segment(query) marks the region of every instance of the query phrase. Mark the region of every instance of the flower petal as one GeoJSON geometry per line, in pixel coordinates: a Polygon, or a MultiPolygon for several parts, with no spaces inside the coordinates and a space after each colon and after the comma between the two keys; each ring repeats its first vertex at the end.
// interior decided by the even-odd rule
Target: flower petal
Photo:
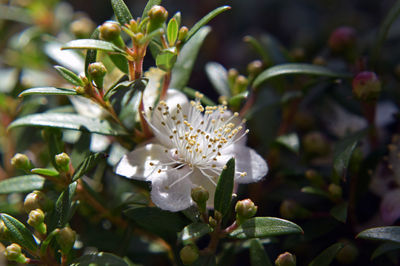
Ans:
{"type": "Polygon", "coordinates": [[[134,149],[133,151],[123,156],[121,160],[116,167],[115,172],[120,175],[130,178],[141,180],[151,180],[156,171],[156,165],[160,163],[167,163],[171,161],[166,152],[166,148],[164,146],[157,144],[147,144],[147,145],[134,149]]]}
{"type": "Polygon", "coordinates": [[[250,183],[259,181],[266,175],[268,171],[268,167],[266,161],[254,150],[243,145],[235,145],[234,149],[234,153],[233,157],[235,157],[235,168],[236,172],[246,172],[247,174],[246,176],[242,176],[236,177],[235,181],[239,183],[250,183]]]}
{"type": "Polygon", "coordinates": [[[151,198],[155,205],[162,209],[174,212],[180,211],[185,209],[189,207],[193,204],[191,197],[191,190],[193,185],[189,176],[178,182],[173,185],[174,181],[178,180],[186,175],[191,175],[192,170],[186,166],[179,169],[171,169],[166,172],[156,173],[157,177],[152,178],[152,183],[151,198]]]}
{"type": "Polygon", "coordinates": [[[400,218],[400,189],[395,189],[386,194],[383,199],[380,206],[380,211],[383,221],[388,224],[393,224],[396,220],[400,218]]]}

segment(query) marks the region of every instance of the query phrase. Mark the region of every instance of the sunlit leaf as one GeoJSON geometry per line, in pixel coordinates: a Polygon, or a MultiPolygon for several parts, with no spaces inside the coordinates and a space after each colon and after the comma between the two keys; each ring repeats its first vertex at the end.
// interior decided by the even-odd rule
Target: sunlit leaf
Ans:
{"type": "Polygon", "coordinates": [[[224,217],[229,210],[232,197],[234,183],[235,169],[235,159],[231,158],[226,164],[226,168],[222,170],[215,192],[214,202],[214,206],[215,210],[220,212],[224,217]]]}
{"type": "Polygon", "coordinates": [[[37,249],[37,245],[34,239],[32,233],[25,227],[26,226],[13,217],[4,213],[0,213],[0,217],[9,231],[9,238],[11,241],[16,243],[29,250],[34,251],[37,249]]]}
{"type": "Polygon", "coordinates": [[[24,175],[26,176],[21,176],[9,178],[4,180],[0,182],[0,194],[7,194],[17,192],[21,193],[24,192],[30,192],[34,190],[39,190],[43,188],[45,181],[46,180],[42,177],[37,175],[24,175]]]}
{"type": "Polygon", "coordinates": [[[400,226],[386,226],[382,227],[377,227],[368,229],[361,232],[355,237],[357,238],[368,239],[372,240],[391,241],[398,243],[400,243],[400,226]]]}
{"type": "Polygon", "coordinates": [[[114,11],[116,17],[118,21],[121,25],[129,24],[130,20],[134,19],[133,18],[132,15],[123,0],[111,0],[111,4],[114,11]]]}
{"type": "Polygon", "coordinates": [[[23,97],[31,95],[77,95],[76,91],[72,89],[61,88],[49,87],[38,87],[36,88],[32,88],[25,90],[20,94],[19,93],[19,97],[23,97]]]}

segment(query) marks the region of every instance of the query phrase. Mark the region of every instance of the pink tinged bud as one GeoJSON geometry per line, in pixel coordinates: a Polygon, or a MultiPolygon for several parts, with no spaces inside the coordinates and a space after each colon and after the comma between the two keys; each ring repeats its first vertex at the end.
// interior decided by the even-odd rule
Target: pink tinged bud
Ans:
{"type": "Polygon", "coordinates": [[[275,265],[278,266],[295,266],[296,264],[296,257],[290,253],[289,252],[285,252],[285,253],[279,255],[277,259],[275,261],[275,265]]]}
{"type": "Polygon", "coordinates": [[[250,199],[246,199],[237,202],[235,207],[236,215],[236,219],[239,224],[244,222],[245,220],[250,218],[253,217],[256,213],[258,208],[250,199]]]}
{"type": "Polygon", "coordinates": [[[121,31],[121,27],[117,23],[113,22],[105,22],[99,27],[100,33],[100,38],[106,41],[112,41],[116,39],[120,36],[121,31]]]}
{"type": "Polygon", "coordinates": [[[332,32],[329,38],[328,44],[331,50],[335,52],[342,52],[353,47],[355,45],[356,41],[356,33],[355,29],[351,27],[344,26],[336,29],[332,32]]]}
{"type": "Polygon", "coordinates": [[[359,100],[366,101],[370,101],[377,100],[381,91],[381,83],[379,79],[375,73],[370,71],[364,71],[359,73],[354,77],[354,78],[352,82],[353,91],[353,95],[359,100]]]}

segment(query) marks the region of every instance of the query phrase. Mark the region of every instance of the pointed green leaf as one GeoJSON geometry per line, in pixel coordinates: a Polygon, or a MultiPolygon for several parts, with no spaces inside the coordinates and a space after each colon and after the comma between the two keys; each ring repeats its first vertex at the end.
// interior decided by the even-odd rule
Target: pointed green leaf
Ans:
{"type": "Polygon", "coordinates": [[[176,41],[178,36],[179,26],[177,21],[175,18],[171,18],[169,22],[167,28],[167,38],[170,45],[171,46],[173,46],[174,45],[176,41]]]}
{"type": "Polygon", "coordinates": [[[79,86],[84,86],[84,84],[82,80],[73,72],[61,66],[54,66],[54,67],[57,71],[65,80],[74,85],[79,86]]]}
{"type": "Polygon", "coordinates": [[[344,202],[335,206],[331,209],[330,213],[334,218],[343,223],[346,223],[347,217],[348,203],[346,202],[344,202]]]}
{"type": "Polygon", "coordinates": [[[77,184],[77,182],[73,182],[63,191],[57,200],[55,206],[54,210],[50,213],[50,216],[49,231],[55,230],[53,229],[57,228],[61,228],[65,226],[69,221],[70,218],[72,217],[71,212],[71,208],[73,204],[72,200],[75,195],[77,184]]]}
{"type": "Polygon", "coordinates": [[[41,168],[35,168],[31,170],[31,173],[41,175],[53,177],[55,177],[59,176],[59,172],[53,169],[41,168]]]}
{"type": "Polygon", "coordinates": [[[210,81],[218,93],[219,95],[228,97],[229,98],[231,97],[231,93],[228,82],[228,76],[227,71],[221,64],[214,62],[208,62],[205,67],[206,73],[210,81]]]}
{"type": "Polygon", "coordinates": [[[259,239],[252,239],[250,242],[250,257],[251,265],[254,266],[264,265],[265,266],[272,266],[272,264],[264,248],[259,239]]]}
{"type": "Polygon", "coordinates": [[[117,68],[123,72],[123,73],[128,74],[129,72],[128,59],[127,61],[126,57],[120,54],[109,54],[109,56],[111,60],[117,68]]]}
{"type": "Polygon", "coordinates": [[[371,256],[371,260],[373,260],[378,257],[386,253],[391,251],[398,250],[400,249],[400,245],[399,243],[391,242],[386,242],[382,244],[378,247],[378,248],[374,250],[373,254],[371,256]]]}
{"type": "Polygon", "coordinates": [[[21,176],[9,178],[4,180],[0,182],[0,194],[6,194],[18,192],[19,193],[26,192],[30,192],[34,190],[39,190],[43,188],[45,181],[46,180],[42,177],[37,175],[24,175],[26,176],[21,176]]]}
{"type": "Polygon", "coordinates": [[[175,48],[170,48],[162,51],[157,55],[156,62],[157,67],[167,72],[171,70],[175,63],[177,59],[177,52],[175,48]]]}
{"type": "Polygon", "coordinates": [[[382,227],[377,227],[368,229],[361,232],[355,237],[357,238],[367,239],[371,240],[392,241],[398,243],[400,243],[400,226],[386,226],[382,227]]]}
{"type": "Polygon", "coordinates": [[[344,244],[342,243],[336,243],[326,249],[317,256],[309,265],[310,266],[329,266],[335,258],[337,254],[344,246],[344,244]]]}
{"type": "Polygon", "coordinates": [[[179,54],[176,62],[172,71],[172,76],[170,86],[170,88],[174,88],[180,90],[184,88],[189,80],[192,70],[200,48],[209,32],[211,31],[211,27],[203,27],[184,45],[179,54]]]}
{"type": "Polygon", "coordinates": [[[265,34],[261,36],[260,41],[251,36],[245,36],[244,41],[248,43],[260,56],[265,65],[269,66],[270,65],[282,64],[287,61],[284,55],[281,50],[282,50],[281,46],[273,36],[265,34]]]}
{"type": "Polygon", "coordinates": [[[305,193],[312,194],[324,197],[329,198],[329,193],[326,191],[319,188],[308,186],[301,188],[301,192],[305,193]]]}
{"type": "Polygon", "coordinates": [[[143,21],[144,18],[148,16],[148,13],[153,6],[156,5],[160,5],[162,1],[160,0],[149,0],[146,5],[144,9],[141,17],[142,21],[143,21]]]}
{"type": "Polygon", "coordinates": [[[9,5],[1,4],[0,7],[0,20],[9,20],[22,23],[31,24],[33,23],[32,17],[31,17],[30,13],[27,8],[24,8],[18,7],[14,5],[9,5]]]}
{"type": "Polygon", "coordinates": [[[189,31],[185,39],[185,43],[186,42],[190,39],[204,26],[215,17],[221,13],[225,11],[229,10],[232,8],[229,6],[223,6],[218,8],[217,8],[212,11],[205,16],[192,27],[189,31]]]}
{"type": "Polygon", "coordinates": [[[286,64],[276,65],[265,70],[257,76],[257,77],[253,82],[252,87],[256,88],[260,87],[266,81],[275,77],[285,75],[295,75],[302,74],[319,76],[323,76],[335,78],[341,78],[350,77],[347,74],[339,73],[322,66],[308,64],[296,63],[288,63],[286,64]]]}
{"type": "Polygon", "coordinates": [[[82,131],[88,131],[92,133],[97,133],[105,135],[123,135],[128,134],[118,126],[111,123],[105,120],[81,116],[82,115],[63,113],[40,113],[26,116],[16,120],[10,124],[9,129],[26,126],[49,127],[67,129],[82,131]]]}
{"type": "Polygon", "coordinates": [[[21,93],[20,92],[19,97],[23,97],[31,95],[77,95],[76,91],[72,89],[61,88],[49,87],[35,87],[37,88],[32,88],[25,90],[21,93]]]}
{"type": "Polygon", "coordinates": [[[187,244],[194,240],[203,236],[211,232],[212,231],[211,227],[207,224],[203,223],[192,223],[185,227],[179,235],[181,240],[183,244],[187,244]]]}
{"type": "Polygon", "coordinates": [[[129,24],[130,20],[134,19],[133,18],[132,15],[123,0],[111,0],[111,4],[114,11],[116,17],[118,21],[121,25],[129,24]]]}
{"type": "Polygon", "coordinates": [[[220,212],[224,217],[229,210],[229,209],[233,191],[235,171],[235,159],[231,158],[227,163],[225,169],[222,170],[215,192],[214,202],[214,206],[215,210],[220,212]]]}
{"type": "Polygon", "coordinates": [[[72,178],[73,182],[77,180],[89,171],[95,166],[101,162],[102,160],[106,158],[106,154],[101,152],[100,153],[96,153],[89,156],[77,167],[72,178]]]}
{"type": "Polygon", "coordinates": [[[10,233],[10,237],[9,237],[11,242],[14,242],[31,251],[35,251],[37,249],[37,245],[35,241],[31,232],[19,221],[11,216],[8,215],[4,213],[0,213],[0,217],[9,231],[10,233]]]}
{"type": "Polygon", "coordinates": [[[78,40],[73,40],[65,44],[62,48],[63,49],[94,49],[109,52],[125,54],[127,53],[124,50],[109,42],[104,41],[100,40],[88,39],[76,39],[78,40]]]}
{"type": "Polygon", "coordinates": [[[303,230],[296,224],[292,222],[283,219],[272,217],[256,217],[247,220],[236,229],[228,235],[231,237],[238,239],[261,238],[282,235],[303,233],[303,230]]]}
{"type": "Polygon", "coordinates": [[[73,266],[87,266],[92,265],[117,266],[128,266],[130,265],[121,258],[115,255],[110,253],[100,252],[94,252],[96,253],[92,253],[84,255],[73,261],[70,265],[73,266]]]}

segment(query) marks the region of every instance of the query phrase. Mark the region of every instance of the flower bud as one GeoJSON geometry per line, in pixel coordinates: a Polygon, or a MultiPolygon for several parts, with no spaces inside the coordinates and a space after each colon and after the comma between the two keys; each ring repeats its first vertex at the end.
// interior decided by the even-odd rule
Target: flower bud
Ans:
{"type": "Polygon", "coordinates": [[[201,212],[205,212],[206,210],[206,203],[209,197],[209,192],[201,186],[194,188],[191,191],[191,196],[193,200],[198,206],[201,212]]]}
{"type": "Polygon", "coordinates": [[[21,248],[18,244],[14,243],[6,247],[5,253],[4,253],[6,258],[11,261],[15,261],[19,263],[27,263],[28,261],[28,260],[22,253],[21,248]]]}
{"type": "Polygon", "coordinates": [[[70,31],[78,38],[87,38],[91,34],[95,27],[95,26],[94,22],[90,19],[86,17],[82,17],[74,21],[70,24],[70,31]]]}
{"type": "Polygon", "coordinates": [[[255,76],[259,74],[263,69],[263,64],[261,60],[255,60],[251,62],[247,65],[247,71],[249,75],[255,76]]]}
{"type": "Polygon", "coordinates": [[[67,172],[69,171],[69,168],[70,158],[67,153],[62,152],[64,153],[57,154],[55,157],[55,161],[57,165],[58,166],[59,166],[62,171],[67,172]]]}
{"type": "Polygon", "coordinates": [[[100,38],[103,40],[112,42],[113,41],[119,37],[120,37],[121,29],[120,25],[114,22],[108,21],[104,23],[99,27],[100,34],[100,38]]]}
{"type": "Polygon", "coordinates": [[[296,257],[290,253],[289,252],[285,252],[285,253],[279,255],[277,259],[275,261],[275,265],[278,266],[295,266],[296,264],[296,257]]]}
{"type": "Polygon", "coordinates": [[[237,202],[235,207],[236,215],[236,219],[239,224],[243,223],[246,219],[248,219],[252,217],[256,214],[258,208],[250,199],[246,199],[237,202]]]}
{"type": "Polygon", "coordinates": [[[186,26],[184,26],[180,28],[178,35],[178,39],[179,41],[183,41],[186,37],[189,30],[188,29],[186,26]]]}
{"type": "Polygon", "coordinates": [[[197,247],[193,245],[186,245],[188,246],[183,247],[180,252],[180,257],[184,265],[190,265],[192,264],[198,259],[199,255],[197,247]]]}
{"type": "Polygon", "coordinates": [[[96,63],[89,64],[88,68],[88,72],[90,76],[93,80],[98,88],[102,88],[103,86],[103,82],[105,74],[106,76],[107,70],[103,63],[99,62],[94,62],[96,63]]]}
{"type": "Polygon", "coordinates": [[[61,229],[60,229],[57,235],[56,236],[56,240],[61,249],[64,254],[68,254],[69,252],[72,248],[75,242],[76,238],[76,232],[69,227],[65,227],[61,229]]]}
{"type": "Polygon", "coordinates": [[[330,150],[330,146],[327,140],[321,133],[317,132],[313,132],[306,134],[303,138],[303,144],[304,150],[308,155],[313,156],[323,156],[328,154],[330,150]]]}
{"type": "Polygon", "coordinates": [[[240,93],[246,90],[247,87],[249,82],[248,83],[248,79],[244,76],[242,75],[238,75],[236,79],[234,85],[233,90],[232,88],[233,95],[239,94],[240,93]]]}
{"type": "Polygon", "coordinates": [[[347,50],[353,48],[356,42],[356,32],[354,28],[350,27],[343,26],[336,29],[332,32],[329,38],[328,44],[331,50],[335,52],[342,52],[347,50]]]}
{"type": "Polygon", "coordinates": [[[47,208],[47,198],[45,194],[43,192],[39,191],[32,191],[34,192],[28,194],[25,198],[24,203],[24,208],[27,213],[29,213],[33,210],[38,209],[42,209],[46,210],[47,208]]]}
{"type": "Polygon", "coordinates": [[[233,68],[228,70],[228,83],[230,88],[233,88],[237,77],[238,77],[239,73],[236,69],[233,68]]]}
{"type": "Polygon", "coordinates": [[[29,217],[27,223],[34,228],[39,232],[42,234],[46,234],[47,230],[47,228],[45,224],[44,225],[44,220],[45,216],[42,210],[40,209],[34,209],[36,210],[32,210],[29,214],[29,217]]]}
{"type": "Polygon", "coordinates": [[[331,183],[328,187],[328,191],[330,196],[332,200],[336,202],[340,200],[342,197],[343,192],[342,188],[338,185],[331,183]]]}
{"type": "Polygon", "coordinates": [[[364,101],[372,101],[377,100],[381,91],[381,83],[377,76],[374,72],[368,71],[364,71],[359,73],[355,76],[355,77],[352,82],[353,91],[353,95],[359,100],[364,101]]]}
{"type": "Polygon", "coordinates": [[[32,167],[31,163],[29,159],[25,154],[18,153],[14,155],[14,156],[11,160],[11,165],[15,167],[17,169],[25,170],[29,170],[33,168],[32,167]]]}
{"type": "Polygon", "coordinates": [[[345,246],[337,253],[336,258],[341,264],[353,264],[358,256],[359,255],[359,251],[357,247],[352,243],[349,241],[347,240],[343,242],[345,242],[345,246]]]}
{"type": "Polygon", "coordinates": [[[168,14],[167,10],[163,7],[158,5],[154,5],[150,10],[148,13],[149,19],[150,17],[150,22],[148,28],[148,32],[151,32],[161,27],[163,23],[167,20],[168,16],[168,14]]]}

